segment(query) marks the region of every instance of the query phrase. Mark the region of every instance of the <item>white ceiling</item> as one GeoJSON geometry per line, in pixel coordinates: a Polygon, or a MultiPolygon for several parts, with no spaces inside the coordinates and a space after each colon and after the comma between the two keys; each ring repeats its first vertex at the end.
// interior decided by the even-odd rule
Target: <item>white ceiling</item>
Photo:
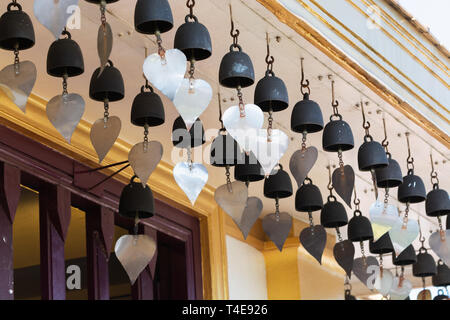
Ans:
{"type": "MultiPolygon", "coordinates": [[[[450,182],[448,178],[450,154],[449,150],[366,87],[346,71],[291,29],[277,20],[272,14],[256,1],[232,0],[235,24],[241,32],[239,43],[252,59],[254,64],[257,80],[264,76],[266,51],[265,34],[269,33],[271,40],[271,53],[275,58],[274,72],[284,80],[290,93],[290,108],[274,115],[274,126],[285,131],[291,138],[292,142],[281,163],[287,169],[291,154],[300,148],[301,136],[290,131],[290,117],[293,105],[302,98],[299,88],[300,78],[300,57],[304,58],[306,74],[311,83],[312,97],[321,107],[326,121],[332,113],[331,100],[331,86],[327,76],[331,74],[336,82],[336,92],[340,105],[339,110],[346,121],[352,125],[356,146],[354,150],[344,153],[344,162],[353,166],[357,175],[356,184],[363,214],[368,216],[368,210],[374,199],[370,174],[357,171],[357,149],[363,141],[364,132],[360,110],[355,105],[362,99],[370,104],[366,107],[368,119],[371,123],[371,135],[380,142],[383,138],[382,115],[386,115],[391,154],[399,161],[405,174],[407,151],[404,132],[411,132],[411,147],[415,161],[415,172],[423,178],[427,189],[431,190],[429,154],[432,150],[441,182],[441,187],[450,191],[450,182]]],[[[149,53],[156,52],[155,38],[135,32],[133,19],[135,0],[126,0],[109,5],[107,18],[114,31],[114,46],[111,59],[122,72],[125,82],[126,98],[110,105],[110,114],[119,116],[122,120],[122,130],[120,138],[132,144],[142,141],[143,129],[132,126],[129,121],[132,102],[143,84],[142,67],[146,46],[149,53]]],[[[83,50],[85,62],[85,73],[78,77],[69,79],[69,91],[81,94],[86,101],[86,110],[83,119],[92,123],[103,116],[103,105],[89,99],[88,91],[91,74],[99,64],[97,53],[97,31],[100,20],[98,7],[80,0],[81,15],[81,30],[69,30],[83,50]]],[[[211,58],[197,63],[196,77],[208,81],[217,93],[219,87],[217,74],[221,59],[231,45],[228,1],[218,0],[197,0],[194,12],[201,22],[209,28],[213,43],[213,54],[211,58]]],[[[38,68],[38,77],[34,93],[48,100],[61,93],[61,79],[53,78],[46,74],[46,53],[53,40],[51,33],[32,16],[32,1],[21,1],[24,8],[33,18],[37,43],[33,48],[20,54],[22,60],[32,60],[38,68]]],[[[172,157],[171,129],[174,120],[178,115],[170,100],[163,97],[167,122],[162,126],[150,129],[150,138],[161,142],[164,146],[164,161],[173,164],[172,157]]],[[[310,175],[316,185],[320,186],[323,196],[327,196],[328,173],[326,169],[327,163],[337,164],[337,155],[320,152],[318,162],[310,175]]],[[[188,11],[183,0],[169,0],[174,16],[175,28],[162,36],[165,48],[172,48],[175,30],[183,21],[188,11]]],[[[201,118],[205,129],[219,128],[217,99],[215,97],[201,118]]],[[[436,219],[427,218],[424,213],[424,204],[412,205],[411,219],[416,219],[419,213],[425,234],[437,228],[436,219]]],[[[262,192],[263,182],[250,184],[250,194],[264,199],[264,215],[274,211],[274,201],[264,198],[262,192]]],[[[216,187],[225,183],[224,169],[207,166],[209,173],[209,184],[216,187]]],[[[280,201],[280,209],[300,219],[307,221],[305,214],[295,212],[294,196],[280,201]]],[[[219,88],[224,99],[222,106],[224,110],[235,103],[235,91],[223,88],[219,88]]],[[[321,133],[308,136],[308,144],[317,146],[321,151],[321,133]]],[[[11,52],[1,51],[0,58],[4,65],[14,62],[11,52]]],[[[254,86],[243,90],[246,103],[253,103],[254,86]]],[[[396,192],[392,191],[391,203],[396,203],[396,192]]],[[[319,215],[314,213],[315,221],[319,224],[319,215]]],[[[201,161],[198,155],[194,155],[194,160],[201,161]]],[[[205,149],[198,154],[209,154],[205,149]]],[[[207,147],[214,137],[210,137],[207,147]]]]}

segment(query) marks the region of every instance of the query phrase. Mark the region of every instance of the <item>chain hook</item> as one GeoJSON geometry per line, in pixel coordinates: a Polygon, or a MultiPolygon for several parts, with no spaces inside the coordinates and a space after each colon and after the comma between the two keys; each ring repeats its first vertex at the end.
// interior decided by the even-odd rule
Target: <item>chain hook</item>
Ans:
{"type": "Polygon", "coordinates": [[[305,94],[304,89],[307,89],[308,91],[308,96],[311,92],[309,85],[310,83],[308,79],[305,79],[304,69],[304,65],[303,63],[304,59],[302,56],[301,61],[301,92],[304,96],[305,94]]]}
{"type": "Polygon", "coordinates": [[[232,6],[230,2],[229,7],[230,11],[231,29],[230,34],[233,39],[233,47],[238,47],[238,38],[240,34],[240,32],[237,28],[236,30],[235,27],[233,17],[232,6]]]}
{"type": "Polygon", "coordinates": [[[331,81],[332,93],[332,102],[331,104],[333,108],[334,116],[338,116],[339,114],[338,109],[339,103],[335,98],[335,87],[334,89],[335,81],[333,80],[331,81]]]}
{"type": "Polygon", "coordinates": [[[434,167],[433,156],[432,158],[432,154],[430,151],[430,158],[431,166],[432,170],[430,174],[431,178],[431,182],[433,186],[434,189],[437,189],[439,184],[438,174],[434,167]]]}
{"type": "Polygon", "coordinates": [[[222,116],[222,110],[221,99],[221,95],[219,91],[218,93],[218,99],[219,115],[219,122],[221,123],[221,127],[220,131],[224,130],[224,126],[222,116]]]}
{"type": "Polygon", "coordinates": [[[411,154],[410,143],[409,137],[410,133],[408,132],[405,133],[405,134],[407,142],[408,155],[407,160],[407,164],[408,172],[412,174],[414,170],[414,159],[411,154]]]}
{"type": "Polygon", "coordinates": [[[194,18],[193,9],[195,5],[195,0],[187,0],[186,5],[189,9],[189,15],[187,15],[191,18],[194,18]]]}
{"type": "Polygon", "coordinates": [[[275,61],[274,57],[270,54],[270,40],[268,32],[266,32],[266,38],[267,54],[265,60],[265,61],[267,65],[267,69],[266,73],[269,74],[273,75],[273,65],[275,61]]]}
{"type": "Polygon", "coordinates": [[[387,131],[386,124],[385,116],[383,114],[382,122],[383,120],[384,137],[381,144],[385,149],[387,155],[390,156],[390,154],[388,150],[389,143],[387,135],[387,131]]]}
{"type": "Polygon", "coordinates": [[[363,120],[363,128],[365,129],[366,137],[369,137],[370,135],[369,128],[370,130],[370,122],[366,120],[366,117],[364,108],[364,104],[362,100],[361,99],[360,104],[363,120]]]}

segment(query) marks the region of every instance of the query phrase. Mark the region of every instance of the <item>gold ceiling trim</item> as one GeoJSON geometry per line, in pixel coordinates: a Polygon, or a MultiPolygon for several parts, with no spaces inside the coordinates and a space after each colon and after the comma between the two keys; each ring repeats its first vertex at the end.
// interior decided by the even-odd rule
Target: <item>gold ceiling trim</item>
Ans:
{"type": "Polygon", "coordinates": [[[275,0],[256,0],[272,13],[283,23],[287,25],[311,43],[355,77],[383,99],[405,115],[408,118],[427,131],[432,136],[448,148],[450,148],[450,137],[438,127],[419,113],[416,109],[392,92],[355,62],[328,41],[312,27],[296,16],[275,0]]]}

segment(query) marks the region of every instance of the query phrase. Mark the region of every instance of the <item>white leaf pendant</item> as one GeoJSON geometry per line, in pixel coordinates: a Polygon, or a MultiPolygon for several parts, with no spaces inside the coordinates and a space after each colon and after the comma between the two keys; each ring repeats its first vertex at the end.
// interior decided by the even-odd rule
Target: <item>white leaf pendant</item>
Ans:
{"type": "Polygon", "coordinates": [[[191,202],[193,206],[206,183],[208,179],[208,172],[205,166],[199,163],[180,162],[174,167],[173,172],[174,177],[176,182],[186,195],[191,202]]]}
{"type": "Polygon", "coordinates": [[[400,221],[397,208],[394,206],[380,201],[376,201],[371,207],[369,212],[373,230],[374,236],[374,241],[376,241],[386,233],[390,231],[394,225],[400,221]]]}

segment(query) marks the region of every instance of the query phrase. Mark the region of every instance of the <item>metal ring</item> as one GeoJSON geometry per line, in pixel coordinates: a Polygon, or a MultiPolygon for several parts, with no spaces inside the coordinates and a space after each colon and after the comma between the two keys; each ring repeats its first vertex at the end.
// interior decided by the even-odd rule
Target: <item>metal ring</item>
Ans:
{"type": "Polygon", "coordinates": [[[239,52],[242,52],[242,47],[238,44],[234,44],[234,43],[230,46],[230,50],[228,51],[233,52],[234,50],[232,49],[237,48],[239,52]]]}
{"type": "Polygon", "coordinates": [[[364,141],[367,142],[372,142],[373,141],[373,137],[369,134],[370,135],[365,135],[364,137],[364,141]]]}
{"type": "Polygon", "coordinates": [[[343,117],[342,119],[342,115],[338,114],[332,114],[330,117],[330,121],[338,121],[338,120],[342,121],[343,117]],[[332,117],[336,117],[339,119],[337,120],[336,120],[332,117]]]}
{"type": "Polygon", "coordinates": [[[8,12],[12,11],[11,8],[12,7],[14,6],[15,7],[19,10],[16,11],[22,11],[22,6],[18,3],[14,2],[10,2],[12,3],[9,3],[7,7],[7,11],[10,11],[8,12]]]}
{"type": "Polygon", "coordinates": [[[194,15],[192,15],[188,14],[187,16],[186,14],[185,21],[187,23],[198,23],[198,18],[194,15]],[[194,20],[193,22],[189,21],[189,18],[194,20]]]}

